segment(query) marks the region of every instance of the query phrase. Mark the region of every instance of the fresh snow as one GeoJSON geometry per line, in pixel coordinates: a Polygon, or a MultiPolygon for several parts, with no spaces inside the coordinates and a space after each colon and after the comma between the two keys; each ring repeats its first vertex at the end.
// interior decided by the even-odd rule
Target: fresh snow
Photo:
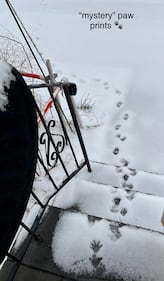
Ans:
{"type": "Polygon", "coordinates": [[[0,61],[0,74],[1,72],[0,79],[0,111],[5,111],[8,103],[8,95],[7,90],[9,89],[11,81],[16,79],[12,73],[12,66],[7,63],[1,60],[0,61]],[[6,91],[5,89],[6,88],[6,91]]]}
{"type": "Polygon", "coordinates": [[[146,231],[134,229],[126,226],[120,226],[104,220],[89,221],[87,216],[85,215],[67,212],[61,216],[56,228],[52,243],[54,259],[63,270],[69,273],[73,272],[77,274],[83,274],[88,273],[97,276],[102,273],[102,277],[109,276],[109,274],[116,274],[116,273],[127,281],[136,280],[146,281],[155,280],[162,281],[164,274],[163,260],[164,246],[164,237],[157,234],[155,235],[146,231]]]}
{"type": "MultiPolygon", "coordinates": [[[[88,173],[86,168],[57,194],[50,204],[65,209],[75,208],[76,212],[66,211],[62,213],[52,236],[52,253],[55,264],[67,272],[96,274],[102,272],[103,276],[116,273],[127,280],[156,281],[162,281],[164,274],[163,266],[164,248],[163,227],[161,223],[161,218],[164,207],[164,150],[163,146],[164,126],[164,115],[163,111],[164,99],[163,91],[164,87],[164,62],[163,58],[164,42],[163,32],[164,18],[164,1],[100,1],[51,0],[41,0],[36,3],[30,0],[21,2],[16,0],[13,3],[28,30],[45,56],[51,59],[60,79],[65,77],[77,84],[78,93],[75,98],[84,127],[82,131],[92,167],[92,173],[88,173]],[[135,14],[134,21],[122,22],[124,26],[122,30],[101,30],[89,31],[88,22],[80,19],[79,12],[98,12],[108,12],[112,11],[121,12],[131,12],[135,14]],[[91,107],[89,111],[85,111],[79,108],[85,99],[91,107]],[[94,221],[93,215],[101,219],[94,221]],[[130,226],[121,225],[117,223],[119,222],[130,226]]],[[[54,191],[48,179],[42,174],[34,181],[34,190],[41,200],[46,200],[54,191]]],[[[38,210],[34,199],[30,199],[23,221],[30,226],[38,210]]],[[[3,8],[6,12],[1,16],[0,23],[6,22],[6,27],[20,37],[19,33],[3,3],[3,8]]],[[[59,166],[50,172],[56,182],[60,183],[64,177],[63,169],[59,166]]],[[[68,149],[63,155],[64,159],[68,166],[69,172],[74,168],[68,149]]],[[[72,140],[80,160],[82,158],[80,150],[72,133],[72,140]]],[[[47,97],[40,92],[36,94],[44,105],[47,97]]],[[[16,248],[25,237],[25,232],[21,232],[17,241],[16,248]]],[[[44,131],[40,126],[39,133],[44,131]]]]}

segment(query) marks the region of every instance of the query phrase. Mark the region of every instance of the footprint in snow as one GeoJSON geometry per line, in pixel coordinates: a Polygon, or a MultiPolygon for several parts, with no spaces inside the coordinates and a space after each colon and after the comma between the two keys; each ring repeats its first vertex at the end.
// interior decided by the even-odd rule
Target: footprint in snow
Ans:
{"type": "Polygon", "coordinates": [[[92,248],[93,253],[91,257],[89,259],[91,263],[92,267],[93,265],[93,270],[95,275],[102,275],[106,270],[105,265],[102,263],[103,257],[101,257],[97,256],[97,254],[100,250],[103,245],[104,244],[101,244],[100,240],[93,240],[90,245],[91,250],[92,248]]]}
{"type": "Polygon", "coordinates": [[[129,170],[130,172],[131,170],[130,175],[135,176],[136,176],[137,172],[135,169],[129,168],[129,170]]]}
{"type": "Polygon", "coordinates": [[[119,148],[115,148],[113,151],[113,154],[116,155],[119,153],[119,148]]]}
{"type": "Polygon", "coordinates": [[[115,130],[119,130],[121,127],[120,123],[119,125],[118,123],[115,127],[115,130]]]}
{"type": "Polygon", "coordinates": [[[121,135],[119,134],[114,135],[122,141],[125,141],[127,139],[124,135],[124,137],[121,137],[121,135]]]}
{"type": "Polygon", "coordinates": [[[128,160],[124,159],[121,159],[121,164],[122,162],[123,166],[128,166],[129,164],[128,160]]]}
{"type": "Polygon", "coordinates": [[[117,95],[121,95],[121,91],[118,89],[116,89],[115,92],[117,95]]]}
{"type": "Polygon", "coordinates": [[[115,205],[109,210],[113,213],[118,213],[120,211],[118,210],[116,205],[115,205]]]}
{"type": "Polygon", "coordinates": [[[90,224],[94,224],[96,220],[97,221],[100,221],[101,219],[102,218],[95,217],[91,215],[88,215],[88,221],[90,224]]]}
{"type": "Polygon", "coordinates": [[[134,191],[130,191],[129,193],[128,191],[128,196],[125,197],[129,200],[133,200],[135,198],[136,192],[134,191]]]}
{"type": "Polygon", "coordinates": [[[112,233],[111,239],[114,241],[119,240],[117,239],[121,238],[122,234],[121,236],[120,227],[122,227],[118,224],[120,223],[115,222],[117,223],[110,223],[110,230],[112,233]]]}
{"type": "Polygon", "coordinates": [[[124,176],[123,174],[123,177],[124,181],[128,181],[129,177],[126,173],[124,176]]]}
{"type": "Polygon", "coordinates": [[[116,105],[119,109],[123,104],[123,103],[124,102],[120,101],[119,102],[118,101],[116,105]]]}
{"type": "Polygon", "coordinates": [[[120,168],[122,167],[116,167],[116,172],[118,173],[122,173],[124,171],[120,168]]]}
{"type": "Polygon", "coordinates": [[[117,189],[120,187],[116,187],[110,192],[113,194],[117,193],[117,189]]]}
{"type": "Polygon", "coordinates": [[[113,199],[114,204],[112,208],[109,210],[114,213],[116,213],[120,211],[116,208],[120,205],[121,199],[122,198],[116,197],[113,199]]]}
{"type": "Polygon", "coordinates": [[[99,251],[103,245],[101,244],[100,240],[93,240],[90,245],[90,247],[93,251],[95,254],[99,252],[99,251]]]}
{"type": "Polygon", "coordinates": [[[119,134],[114,135],[118,138],[121,138],[121,135],[119,134]]]}
{"type": "Polygon", "coordinates": [[[119,29],[123,29],[123,25],[119,25],[118,27],[119,29]]]}
{"type": "Polygon", "coordinates": [[[101,262],[103,258],[101,257],[97,257],[94,253],[91,258],[89,258],[90,261],[92,265],[96,270],[97,268],[100,264],[100,262],[101,262]]]}
{"type": "Polygon", "coordinates": [[[125,113],[123,117],[124,120],[128,120],[129,118],[129,114],[127,113],[125,113]]]}
{"type": "Polygon", "coordinates": [[[126,208],[122,208],[120,212],[121,215],[124,216],[127,214],[127,209],[126,208]]]}
{"type": "Polygon", "coordinates": [[[135,187],[131,184],[126,182],[123,182],[122,185],[123,188],[127,188],[128,189],[127,192],[135,187]]]}
{"type": "Polygon", "coordinates": [[[114,202],[117,207],[120,203],[121,201],[121,198],[117,197],[113,199],[114,202]]]}
{"type": "Polygon", "coordinates": [[[120,161],[122,165],[120,166],[116,166],[116,172],[118,173],[122,173],[123,171],[122,167],[126,167],[130,164],[129,163],[126,159],[121,159],[121,161],[120,161]]]}
{"type": "Polygon", "coordinates": [[[127,139],[125,136],[123,137],[120,138],[121,141],[125,141],[127,139]]]}

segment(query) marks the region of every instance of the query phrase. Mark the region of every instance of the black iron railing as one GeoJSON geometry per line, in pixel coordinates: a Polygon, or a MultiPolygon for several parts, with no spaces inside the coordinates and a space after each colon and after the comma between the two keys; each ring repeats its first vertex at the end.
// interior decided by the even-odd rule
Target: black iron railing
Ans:
{"type": "Polygon", "coordinates": [[[84,143],[79,126],[78,121],[72,101],[72,96],[76,94],[76,85],[72,83],[59,82],[61,83],[46,83],[34,85],[29,85],[30,89],[43,88],[47,88],[49,92],[49,96],[52,100],[51,111],[52,109],[52,116],[45,117],[36,100],[36,110],[38,117],[39,137],[38,161],[36,175],[37,179],[41,175],[47,177],[49,182],[51,185],[51,192],[43,199],[39,198],[37,191],[32,190],[31,196],[33,197],[34,203],[39,206],[39,210],[31,226],[27,225],[23,220],[20,226],[27,234],[22,246],[18,250],[14,251],[14,243],[11,250],[7,255],[13,262],[13,266],[11,271],[7,280],[13,280],[27,250],[32,238],[39,239],[35,233],[48,205],[51,200],[61,189],[65,185],[85,166],[86,166],[89,172],[92,172],[84,143]],[[67,107],[66,111],[69,118],[63,110],[58,100],[54,98],[54,87],[59,88],[63,91],[65,99],[65,103],[67,107]],[[56,171],[60,171],[61,179],[56,182],[56,171]],[[65,161],[65,157],[69,152],[69,162],[65,161]],[[78,149],[76,152],[75,142],[78,149]],[[74,143],[72,142],[72,138],[74,139],[74,143]]]}

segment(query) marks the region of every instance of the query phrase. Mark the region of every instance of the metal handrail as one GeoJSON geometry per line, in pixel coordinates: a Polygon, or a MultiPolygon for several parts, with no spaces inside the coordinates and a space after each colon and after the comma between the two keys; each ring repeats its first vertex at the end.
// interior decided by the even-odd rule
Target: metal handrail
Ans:
{"type": "MultiPolygon", "coordinates": [[[[21,263],[26,252],[33,237],[38,238],[35,233],[40,221],[42,218],[48,205],[51,200],[61,189],[64,186],[84,167],[87,166],[89,172],[91,172],[91,168],[86,150],[77,119],[75,111],[72,102],[71,98],[70,98],[72,94],[75,94],[76,89],[76,85],[73,83],[67,82],[56,82],[52,85],[58,87],[58,89],[62,87],[70,113],[72,117],[73,122],[76,135],[81,148],[82,153],[84,158],[82,162],[80,163],[77,161],[76,154],[72,145],[68,131],[66,127],[64,129],[64,136],[61,137],[65,140],[65,145],[69,147],[76,165],[76,168],[70,173],[68,172],[59,150],[58,149],[58,145],[55,140],[55,135],[52,135],[49,125],[55,120],[51,119],[47,124],[44,118],[44,112],[41,111],[36,101],[36,110],[40,119],[39,123],[40,122],[45,130],[44,134],[46,134],[48,140],[53,149],[56,154],[57,160],[61,165],[65,173],[65,177],[58,186],[50,173],[50,170],[47,163],[42,158],[38,150],[38,162],[42,167],[49,179],[54,188],[54,192],[45,200],[41,201],[36,194],[32,190],[31,194],[37,203],[40,207],[40,210],[35,219],[31,228],[30,228],[22,221],[21,226],[25,229],[28,234],[26,239],[21,248],[18,255],[17,254],[13,255],[10,251],[7,255],[14,260],[12,272],[10,272],[10,277],[15,275],[21,263]]],[[[54,93],[53,94],[52,86],[47,83],[43,85],[51,91],[50,99],[54,93]]],[[[57,107],[55,98],[53,98],[51,102],[51,106],[53,106],[55,110],[57,107]]],[[[8,280],[13,280],[12,278],[8,280]]],[[[40,137],[41,139],[42,133],[40,137]]],[[[59,120],[60,122],[60,115],[59,120]]]]}

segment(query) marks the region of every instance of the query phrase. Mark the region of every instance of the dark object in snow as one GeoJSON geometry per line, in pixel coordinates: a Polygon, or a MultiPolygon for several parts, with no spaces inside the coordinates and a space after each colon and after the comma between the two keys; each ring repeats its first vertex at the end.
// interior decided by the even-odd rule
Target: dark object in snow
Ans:
{"type": "Polygon", "coordinates": [[[93,254],[91,258],[89,258],[90,261],[93,267],[96,268],[100,265],[100,261],[101,262],[103,258],[101,257],[97,257],[96,254],[93,254]]]}
{"type": "Polygon", "coordinates": [[[121,215],[124,216],[128,213],[127,212],[126,208],[122,208],[120,212],[121,215]]]}
{"type": "Polygon", "coordinates": [[[117,155],[119,152],[119,148],[115,148],[113,152],[113,154],[117,155]]]}
{"type": "Polygon", "coordinates": [[[100,240],[96,241],[97,240],[93,240],[91,243],[90,248],[93,250],[94,254],[97,254],[103,245],[101,244],[100,240]]]}
{"type": "Polygon", "coordinates": [[[0,187],[1,191],[0,196],[0,263],[2,262],[13,240],[25,211],[26,207],[32,188],[35,172],[37,157],[37,141],[38,137],[37,126],[37,121],[35,109],[35,105],[33,97],[23,78],[15,68],[12,68],[12,72],[15,77],[15,81],[11,81],[10,87],[7,91],[7,87],[3,90],[8,94],[8,104],[5,111],[0,111],[0,187]]]}
{"type": "Polygon", "coordinates": [[[118,23],[120,22],[116,21],[113,23],[117,26],[120,24],[118,23]]]}
{"type": "Polygon", "coordinates": [[[117,26],[120,28],[118,29],[123,29],[123,26],[121,25],[117,26]]]}
{"type": "Polygon", "coordinates": [[[121,93],[119,89],[116,89],[115,93],[119,95],[121,95],[121,93]]]}
{"type": "Polygon", "coordinates": [[[121,141],[124,141],[128,138],[125,137],[120,138],[121,141]]]}
{"type": "Polygon", "coordinates": [[[119,124],[115,126],[115,130],[119,130],[121,126],[120,124],[119,124]]]}
{"type": "Polygon", "coordinates": [[[116,106],[119,108],[119,106],[120,108],[123,103],[122,101],[118,101],[120,102],[117,102],[116,106]]]}
{"type": "Polygon", "coordinates": [[[130,175],[135,176],[136,176],[137,172],[135,169],[133,169],[129,168],[130,172],[131,171],[130,175]]]}
{"type": "Polygon", "coordinates": [[[123,117],[124,120],[128,120],[129,116],[128,113],[125,113],[123,117]]]}
{"type": "Polygon", "coordinates": [[[117,134],[116,137],[119,138],[122,136],[119,134],[117,134]]]}
{"type": "Polygon", "coordinates": [[[126,182],[129,178],[129,176],[125,174],[123,177],[123,178],[126,182]]]}
{"type": "Polygon", "coordinates": [[[133,185],[131,184],[126,183],[128,182],[123,182],[122,185],[123,188],[127,188],[130,189],[125,191],[130,192],[131,189],[133,189],[133,185]]]}
{"type": "Polygon", "coordinates": [[[119,198],[114,198],[114,201],[115,205],[119,205],[121,201],[121,199],[119,198]]]}
{"type": "Polygon", "coordinates": [[[128,166],[129,164],[129,162],[125,159],[121,159],[121,164],[122,162],[123,166],[128,166]]]}

